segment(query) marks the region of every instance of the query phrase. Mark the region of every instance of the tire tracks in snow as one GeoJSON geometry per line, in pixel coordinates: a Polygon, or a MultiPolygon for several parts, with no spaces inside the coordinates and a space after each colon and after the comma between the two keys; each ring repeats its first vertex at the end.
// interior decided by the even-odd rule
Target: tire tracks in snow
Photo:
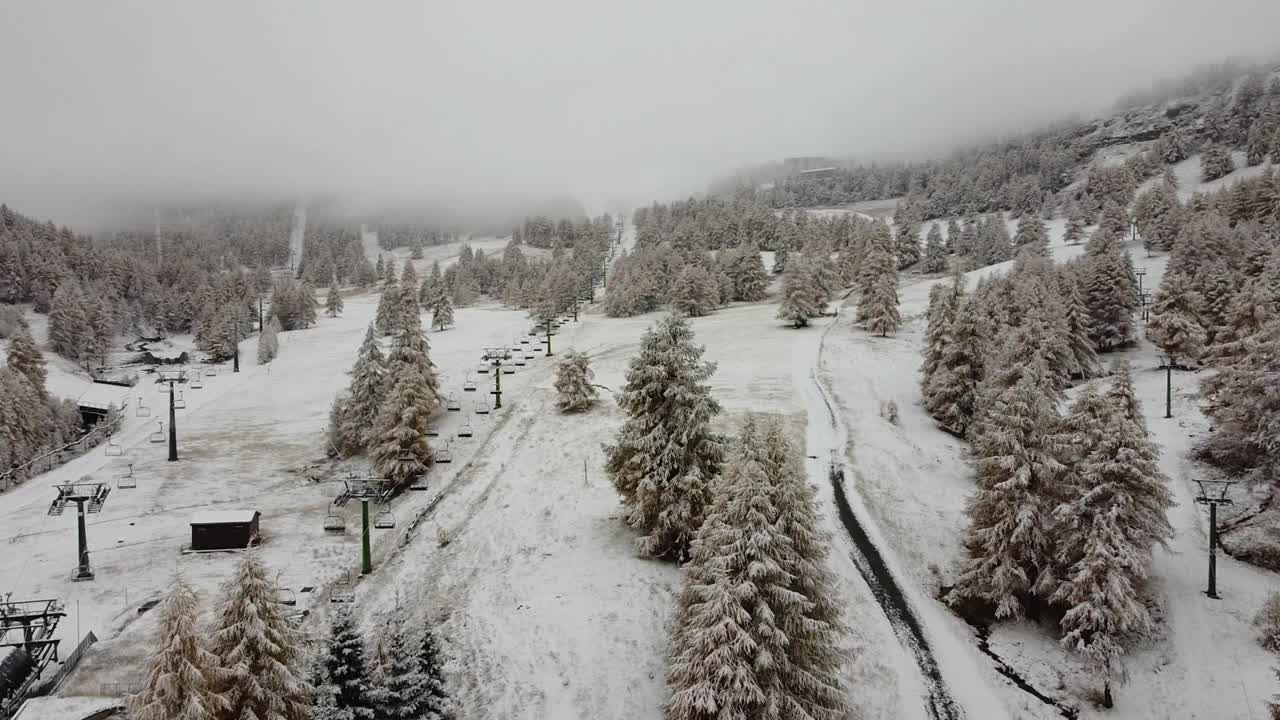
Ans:
{"type": "MultiPolygon", "coordinates": [[[[859,518],[849,500],[844,485],[845,471],[844,460],[836,461],[836,453],[849,442],[843,434],[828,392],[817,376],[827,333],[837,325],[842,310],[838,307],[835,316],[823,331],[808,371],[808,378],[825,409],[827,424],[833,441],[828,450],[833,454],[828,479],[832,487],[840,522],[852,546],[851,558],[892,628],[899,642],[914,660],[927,695],[926,710],[932,720],[963,720],[967,715],[951,695],[920,621],[880,550],[865,528],[865,521],[859,518]]],[[[815,448],[809,448],[811,456],[815,448]]]]}

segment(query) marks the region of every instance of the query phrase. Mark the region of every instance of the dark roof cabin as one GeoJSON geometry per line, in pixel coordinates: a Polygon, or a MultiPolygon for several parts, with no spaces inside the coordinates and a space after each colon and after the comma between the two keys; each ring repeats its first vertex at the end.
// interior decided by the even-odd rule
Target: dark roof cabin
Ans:
{"type": "Polygon", "coordinates": [[[96,381],[88,386],[76,400],[83,424],[87,427],[105,417],[110,407],[121,409],[127,404],[132,387],[116,383],[96,381]]]}
{"type": "Polygon", "coordinates": [[[229,550],[244,549],[259,542],[259,523],[260,513],[255,510],[228,510],[224,511],[206,511],[191,518],[191,551],[229,550]]]}

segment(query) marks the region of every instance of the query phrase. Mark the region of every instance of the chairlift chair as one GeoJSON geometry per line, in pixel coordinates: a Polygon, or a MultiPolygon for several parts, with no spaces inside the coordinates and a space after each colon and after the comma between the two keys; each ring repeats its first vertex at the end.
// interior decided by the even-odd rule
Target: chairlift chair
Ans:
{"type": "Polygon", "coordinates": [[[296,594],[291,588],[277,588],[277,604],[289,606],[297,606],[297,601],[296,594]]]}
{"type": "Polygon", "coordinates": [[[458,438],[469,438],[473,436],[473,429],[469,418],[466,418],[456,434],[458,438]]]}
{"type": "Polygon", "coordinates": [[[335,512],[334,508],[330,505],[327,515],[324,520],[323,528],[326,533],[337,534],[341,534],[345,532],[345,520],[343,516],[335,512]]]}
{"type": "Polygon", "coordinates": [[[503,365],[502,368],[502,374],[506,375],[510,375],[515,374],[516,370],[514,366],[510,365],[503,365]]]}
{"type": "Polygon", "coordinates": [[[384,509],[375,515],[373,526],[377,529],[393,529],[396,525],[395,515],[388,509],[384,509]]]}
{"type": "Polygon", "coordinates": [[[461,411],[461,406],[460,401],[450,394],[446,401],[446,407],[447,411],[461,411]]]}
{"type": "Polygon", "coordinates": [[[164,431],[164,425],[163,421],[158,421],[159,429],[150,434],[149,439],[149,443],[157,444],[165,442],[164,431]]]}
{"type": "Polygon", "coordinates": [[[207,377],[212,377],[217,375],[217,371],[216,366],[210,365],[206,367],[204,374],[207,377]]]}
{"type": "Polygon", "coordinates": [[[107,440],[107,445],[104,451],[105,456],[116,457],[122,456],[123,452],[123,447],[119,444],[115,443],[112,437],[108,435],[107,440]]]}
{"type": "Polygon", "coordinates": [[[164,393],[166,394],[170,392],[170,387],[168,382],[162,379],[157,381],[160,386],[160,392],[164,393]]]}
{"type": "Polygon", "coordinates": [[[533,351],[529,349],[526,349],[524,355],[524,360],[531,360],[536,358],[536,357],[533,351]]]}
{"type": "Polygon", "coordinates": [[[191,389],[203,389],[203,382],[201,378],[201,375],[198,371],[194,372],[188,385],[191,389]]]}
{"type": "Polygon", "coordinates": [[[486,415],[490,413],[490,408],[488,403],[486,399],[482,399],[477,402],[475,409],[476,414],[482,415],[486,415]]]}
{"type": "Polygon", "coordinates": [[[182,391],[178,391],[177,396],[173,400],[173,407],[176,409],[185,409],[187,405],[182,391]]]}
{"type": "Polygon", "coordinates": [[[483,363],[483,362],[478,365],[476,372],[480,374],[488,374],[490,371],[490,367],[488,363],[483,363]]]}
{"type": "Polygon", "coordinates": [[[520,339],[520,344],[525,345],[529,345],[530,343],[528,337],[527,337],[520,339]]]}
{"type": "Polygon", "coordinates": [[[438,428],[435,426],[430,426],[424,434],[428,437],[439,437],[440,433],[438,428]]]}
{"type": "Polygon", "coordinates": [[[143,399],[139,396],[137,406],[135,412],[135,417],[151,417],[151,411],[150,407],[144,405],[143,399]]]}
{"type": "Polygon", "coordinates": [[[471,380],[469,374],[468,375],[464,382],[463,387],[464,392],[474,392],[478,389],[475,381],[471,380]]]}
{"type": "Polygon", "coordinates": [[[122,490],[136,488],[136,479],[133,472],[133,464],[130,463],[126,472],[117,476],[116,480],[117,488],[122,490]]]}
{"type": "Polygon", "coordinates": [[[526,360],[523,354],[518,354],[514,356],[513,364],[516,366],[526,366],[526,360]]]}
{"type": "Polygon", "coordinates": [[[335,581],[333,586],[330,590],[330,603],[350,603],[355,601],[355,596],[354,585],[349,571],[344,571],[344,575],[342,579],[335,581]]]}
{"type": "Polygon", "coordinates": [[[453,460],[453,454],[451,448],[450,443],[446,442],[445,445],[439,448],[435,449],[434,456],[434,462],[437,464],[450,464],[453,460]]]}

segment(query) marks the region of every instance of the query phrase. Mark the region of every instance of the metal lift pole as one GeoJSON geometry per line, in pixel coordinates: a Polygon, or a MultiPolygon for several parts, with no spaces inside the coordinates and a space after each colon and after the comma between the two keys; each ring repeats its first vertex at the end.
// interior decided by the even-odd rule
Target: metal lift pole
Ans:
{"type": "Polygon", "coordinates": [[[168,461],[179,461],[176,436],[175,387],[176,381],[171,379],[169,382],[169,425],[168,448],[168,461]]]}

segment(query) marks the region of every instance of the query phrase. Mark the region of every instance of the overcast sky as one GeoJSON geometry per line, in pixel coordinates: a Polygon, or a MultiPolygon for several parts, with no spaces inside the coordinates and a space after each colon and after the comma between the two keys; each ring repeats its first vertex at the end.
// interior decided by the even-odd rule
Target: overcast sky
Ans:
{"type": "Polygon", "coordinates": [[[899,0],[830,2],[730,0],[495,0],[392,2],[172,2],[0,0],[0,202],[41,204],[53,194],[164,190],[267,189],[292,193],[334,190],[358,192],[575,193],[593,204],[619,193],[641,202],[701,189],[712,176],[743,164],[798,154],[877,154],[919,151],[982,134],[1023,128],[1072,112],[1088,114],[1126,91],[1202,62],[1280,50],[1280,0],[899,0]]]}

